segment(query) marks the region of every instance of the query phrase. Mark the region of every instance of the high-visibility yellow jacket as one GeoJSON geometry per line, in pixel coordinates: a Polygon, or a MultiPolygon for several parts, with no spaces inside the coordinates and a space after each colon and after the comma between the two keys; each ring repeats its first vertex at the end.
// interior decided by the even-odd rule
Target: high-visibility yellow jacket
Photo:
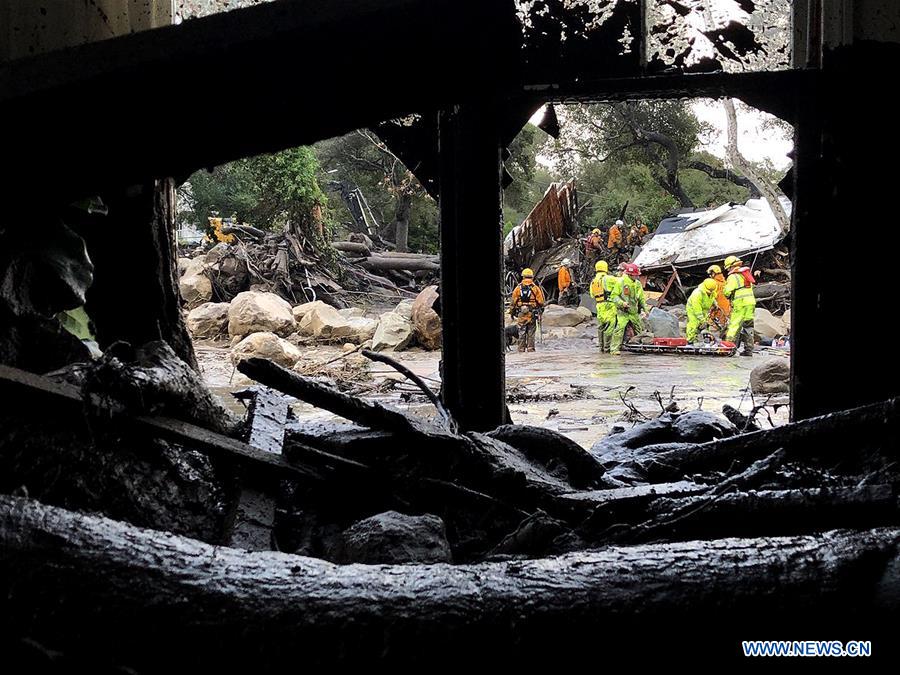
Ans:
{"type": "Polygon", "coordinates": [[[728,275],[723,292],[726,298],[730,299],[734,308],[743,307],[755,307],[755,297],[752,285],[748,285],[746,280],[741,272],[744,268],[728,275]]]}
{"type": "Polygon", "coordinates": [[[646,298],[640,281],[625,275],[618,279],[616,286],[610,293],[609,299],[616,307],[618,312],[628,314],[638,314],[647,310],[646,298]]]}
{"type": "Polygon", "coordinates": [[[705,321],[714,303],[716,291],[710,292],[701,284],[690,295],[687,302],[686,309],[689,317],[693,316],[696,320],[705,321]]]}
{"type": "Polygon", "coordinates": [[[598,304],[608,301],[609,297],[616,285],[619,279],[613,275],[605,272],[597,272],[590,285],[590,294],[598,304]]]}

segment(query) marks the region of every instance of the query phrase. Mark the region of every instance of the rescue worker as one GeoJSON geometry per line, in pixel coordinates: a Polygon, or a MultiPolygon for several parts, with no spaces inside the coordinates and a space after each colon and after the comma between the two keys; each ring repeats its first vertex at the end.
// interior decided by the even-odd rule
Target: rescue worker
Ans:
{"type": "Polygon", "coordinates": [[[698,336],[700,331],[707,326],[710,320],[710,312],[715,303],[715,297],[718,291],[718,285],[714,279],[707,278],[689,296],[686,307],[687,317],[686,337],[688,342],[693,344],[699,342],[698,336]]]}
{"type": "Polygon", "coordinates": [[[564,257],[559,268],[557,277],[559,296],[559,303],[562,305],[568,304],[570,294],[574,288],[572,284],[572,277],[570,269],[572,264],[570,259],[564,257]]]}
{"type": "Polygon", "coordinates": [[[754,326],[755,298],[753,287],[755,281],[751,272],[748,267],[742,267],[742,261],[735,256],[728,256],[723,263],[728,273],[725,286],[723,291],[726,298],[731,301],[731,310],[725,339],[739,345],[743,343],[743,356],[752,356],[754,339],[754,326]]]}
{"type": "Polygon", "coordinates": [[[710,322],[720,333],[724,334],[731,310],[731,304],[724,294],[724,289],[726,280],[719,265],[713,264],[707,269],[708,277],[716,282],[718,289],[715,299],[715,303],[710,314],[710,322]]]}
{"type": "Polygon", "coordinates": [[[534,274],[532,268],[525,268],[522,272],[522,280],[513,291],[511,299],[510,316],[518,323],[519,330],[518,352],[528,351],[535,352],[535,334],[538,321],[545,304],[544,294],[540,286],[534,283],[534,274]]]}
{"type": "Polygon", "coordinates": [[[611,336],[610,353],[614,355],[619,354],[628,326],[631,325],[636,333],[640,333],[643,329],[641,315],[647,311],[647,305],[642,285],[639,280],[640,268],[631,262],[624,265],[624,273],[610,294],[610,302],[615,306],[616,314],[615,321],[611,336]]]}
{"type": "Polygon", "coordinates": [[[609,353],[611,344],[612,332],[616,314],[615,306],[608,300],[618,283],[618,279],[613,275],[608,273],[608,263],[602,260],[595,264],[595,275],[590,286],[590,293],[596,303],[598,327],[598,345],[601,353],[609,353]]]}
{"type": "Polygon", "coordinates": [[[649,229],[646,224],[639,220],[638,223],[639,224],[638,228],[638,232],[640,239],[640,243],[643,243],[644,239],[649,233],[649,229]]]}
{"type": "Polygon", "coordinates": [[[615,224],[609,228],[608,234],[607,247],[612,254],[617,254],[622,244],[623,239],[622,230],[624,224],[622,220],[616,220],[615,224]]]}
{"type": "Polygon", "coordinates": [[[585,257],[588,261],[595,260],[603,253],[602,235],[600,229],[594,228],[584,241],[585,251],[585,257]]]}

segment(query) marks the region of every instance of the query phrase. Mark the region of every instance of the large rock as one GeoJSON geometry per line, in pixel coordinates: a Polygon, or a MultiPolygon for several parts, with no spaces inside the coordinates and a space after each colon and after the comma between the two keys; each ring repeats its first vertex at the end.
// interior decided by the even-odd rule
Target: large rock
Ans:
{"type": "Polygon", "coordinates": [[[188,263],[184,272],[179,281],[179,292],[188,309],[192,309],[212,300],[212,284],[206,273],[206,265],[202,258],[195,258],[188,263]]]}
{"type": "Polygon", "coordinates": [[[788,334],[790,333],[791,329],[791,310],[787,309],[782,316],[781,319],[786,329],[788,334]]]}
{"type": "Polygon", "coordinates": [[[563,307],[559,305],[548,305],[543,314],[541,320],[542,326],[549,327],[574,327],[585,321],[585,316],[576,309],[572,308],[563,307]]]}
{"type": "Polygon", "coordinates": [[[258,332],[271,332],[284,336],[288,335],[296,330],[296,323],[289,303],[276,294],[252,291],[246,291],[238,294],[232,301],[229,310],[228,332],[232,336],[236,335],[243,336],[258,332]]]}
{"type": "Polygon", "coordinates": [[[790,366],[787,359],[772,359],[764,362],[752,369],[750,377],[750,386],[753,394],[765,394],[790,393],[790,366]]]}
{"type": "Polygon", "coordinates": [[[336,309],[324,303],[316,302],[303,316],[298,329],[301,334],[319,339],[336,339],[348,335],[351,331],[347,318],[336,309]]]}
{"type": "Polygon", "coordinates": [[[317,300],[318,301],[308,302],[292,307],[292,313],[295,319],[298,324],[302,321],[303,317],[312,309],[323,306],[329,306],[325,303],[317,300]]]}
{"type": "Polygon", "coordinates": [[[341,315],[347,318],[365,318],[365,312],[362,308],[356,307],[351,307],[349,308],[345,308],[337,310],[341,315]]]}
{"type": "Polygon", "coordinates": [[[211,338],[222,335],[227,331],[229,303],[217,303],[209,302],[196,307],[188,313],[186,324],[192,336],[211,338]]]}
{"type": "Polygon", "coordinates": [[[384,351],[388,350],[397,351],[405,349],[413,339],[413,327],[411,321],[396,311],[392,311],[381,315],[379,322],[373,337],[372,350],[377,351],[384,351]]]}
{"type": "Polygon", "coordinates": [[[177,271],[179,277],[183,276],[188,269],[192,261],[190,258],[184,257],[179,257],[177,260],[177,271]]]}
{"type": "Polygon", "coordinates": [[[358,522],[343,532],[340,538],[339,550],[332,553],[333,558],[343,563],[388,564],[419,563],[452,563],[452,556],[443,521],[436,515],[409,516],[392,510],[358,522]]]}
{"type": "Polygon", "coordinates": [[[431,350],[440,349],[442,344],[442,336],[441,319],[433,307],[439,296],[436,284],[426,287],[417,297],[412,304],[411,320],[413,325],[415,338],[424,348],[431,350]]]}
{"type": "Polygon", "coordinates": [[[578,313],[582,316],[583,322],[593,322],[596,316],[596,309],[592,309],[581,306],[575,308],[578,313]]]}
{"type": "Polygon", "coordinates": [[[412,320],[412,311],[414,300],[412,299],[405,299],[399,303],[392,311],[396,313],[410,321],[412,320]]]}
{"type": "Polygon", "coordinates": [[[756,307],[754,315],[754,330],[760,337],[773,338],[787,334],[788,330],[783,321],[764,308],[756,307]]]}
{"type": "Polygon", "coordinates": [[[230,255],[231,251],[230,245],[224,242],[219,242],[204,255],[203,259],[208,266],[214,265],[226,257],[230,255]]]}
{"type": "Polygon", "coordinates": [[[349,341],[360,344],[373,339],[376,331],[379,324],[378,320],[362,317],[352,317],[347,321],[351,331],[346,337],[349,341]]]}
{"type": "Polygon", "coordinates": [[[252,357],[256,357],[268,359],[287,368],[292,367],[302,356],[301,349],[271,332],[256,332],[247,336],[231,349],[230,356],[232,363],[236,365],[242,360],[252,357]]]}
{"type": "Polygon", "coordinates": [[[661,309],[654,307],[649,313],[646,324],[646,329],[656,337],[681,337],[678,319],[675,315],[661,309]]]}

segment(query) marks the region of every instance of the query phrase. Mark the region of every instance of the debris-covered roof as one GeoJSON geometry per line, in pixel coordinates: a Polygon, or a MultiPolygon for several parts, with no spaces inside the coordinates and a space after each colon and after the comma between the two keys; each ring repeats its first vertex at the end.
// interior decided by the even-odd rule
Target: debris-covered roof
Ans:
{"type": "Polygon", "coordinates": [[[511,230],[504,240],[503,249],[504,255],[508,255],[511,250],[515,248],[539,252],[551,247],[555,241],[573,232],[577,210],[577,195],[574,179],[564,183],[551,183],[543,197],[534,207],[522,223],[511,230]]]}
{"type": "MultiPolygon", "coordinates": [[[[716,261],[729,255],[752,253],[771,249],[782,239],[783,235],[768,203],[763,199],[752,199],[743,204],[726,204],[714,209],[679,215],[663,219],[652,238],[645,244],[634,262],[644,270],[670,266],[685,267],[716,261]]],[[[781,201],[789,215],[791,208],[791,202],[785,198],[781,201]]]]}

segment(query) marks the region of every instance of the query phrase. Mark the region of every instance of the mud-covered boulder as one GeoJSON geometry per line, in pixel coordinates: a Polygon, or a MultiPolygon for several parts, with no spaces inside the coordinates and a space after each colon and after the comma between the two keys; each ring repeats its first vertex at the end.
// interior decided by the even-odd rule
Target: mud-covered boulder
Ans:
{"type": "Polygon", "coordinates": [[[359,344],[372,340],[379,324],[378,320],[372,319],[365,317],[352,317],[348,319],[348,325],[350,329],[350,333],[345,336],[348,341],[359,344]]]}
{"type": "Polygon", "coordinates": [[[541,320],[542,326],[549,327],[574,327],[582,323],[586,320],[585,316],[575,308],[570,308],[557,305],[548,305],[544,311],[541,320]]]}
{"type": "Polygon", "coordinates": [[[186,324],[192,336],[198,338],[212,338],[217,337],[227,332],[229,303],[219,303],[207,302],[193,309],[187,315],[186,324]]]}
{"type": "Polygon", "coordinates": [[[342,533],[335,551],[330,555],[335,561],[343,563],[385,564],[421,563],[452,563],[452,556],[442,519],[434,515],[409,516],[395,511],[388,511],[357,522],[342,533]]]}
{"type": "Polygon", "coordinates": [[[784,325],[788,334],[790,333],[791,329],[791,310],[787,309],[784,313],[781,318],[782,322],[784,325]]]}
{"type": "Polygon", "coordinates": [[[682,447],[688,444],[701,443],[732,436],[737,433],[736,427],[724,417],[714,413],[702,411],[692,411],[684,413],[666,413],[654,419],[638,424],[627,430],[616,429],[593,445],[589,452],[602,464],[608,478],[624,484],[638,484],[648,482],[647,467],[652,466],[655,456],[660,453],[682,447]]]}
{"type": "Polygon", "coordinates": [[[177,260],[177,272],[179,277],[183,276],[189,267],[192,261],[190,258],[184,257],[179,257],[177,260]]]}
{"type": "Polygon", "coordinates": [[[188,263],[179,281],[179,292],[188,309],[193,309],[211,300],[213,292],[212,284],[206,273],[207,266],[203,258],[195,258],[188,263]]]}
{"type": "Polygon", "coordinates": [[[305,312],[302,319],[299,323],[298,330],[300,334],[320,339],[337,339],[350,333],[350,327],[347,318],[336,309],[324,303],[317,302],[305,312]]]}
{"type": "Polygon", "coordinates": [[[410,321],[412,320],[412,312],[414,300],[412,299],[405,299],[399,303],[392,311],[398,314],[404,318],[410,321]]]}
{"type": "Polygon", "coordinates": [[[787,359],[770,359],[753,368],[750,375],[750,387],[753,394],[759,395],[783,393],[788,393],[790,389],[790,366],[787,359]]]}
{"type": "Polygon", "coordinates": [[[596,316],[596,311],[594,308],[593,310],[582,306],[575,307],[576,310],[582,318],[583,322],[593,322],[596,316]]]}
{"type": "Polygon", "coordinates": [[[293,315],[291,305],[277,294],[253,291],[246,291],[238,294],[232,301],[229,310],[228,333],[233,336],[237,335],[244,336],[257,332],[270,332],[283,336],[288,335],[296,330],[296,322],[293,315]]]}
{"type": "Polygon", "coordinates": [[[292,307],[292,313],[298,325],[299,325],[305,315],[310,311],[315,308],[323,306],[328,306],[326,302],[318,301],[308,302],[292,307]]]}
{"type": "Polygon", "coordinates": [[[265,358],[287,368],[292,367],[302,356],[301,349],[271,332],[256,332],[247,336],[231,349],[230,356],[232,363],[236,364],[245,359],[253,357],[265,358]]]}
{"type": "Polygon", "coordinates": [[[411,321],[395,310],[381,315],[373,337],[372,350],[377,351],[399,351],[405,349],[411,342],[413,338],[413,326],[411,321]]]}
{"type": "Polygon", "coordinates": [[[646,321],[646,329],[655,337],[664,337],[673,338],[682,336],[679,329],[679,324],[677,316],[664,310],[654,307],[651,310],[646,321]]]}
{"type": "Polygon", "coordinates": [[[754,330],[759,336],[767,338],[773,338],[787,334],[788,330],[781,318],[775,316],[765,308],[757,307],[754,313],[754,330]]]}
{"type": "Polygon", "coordinates": [[[440,349],[442,344],[442,332],[441,319],[434,307],[439,298],[438,288],[435,284],[425,288],[413,302],[411,316],[415,337],[418,343],[427,349],[432,350],[440,349]]]}

